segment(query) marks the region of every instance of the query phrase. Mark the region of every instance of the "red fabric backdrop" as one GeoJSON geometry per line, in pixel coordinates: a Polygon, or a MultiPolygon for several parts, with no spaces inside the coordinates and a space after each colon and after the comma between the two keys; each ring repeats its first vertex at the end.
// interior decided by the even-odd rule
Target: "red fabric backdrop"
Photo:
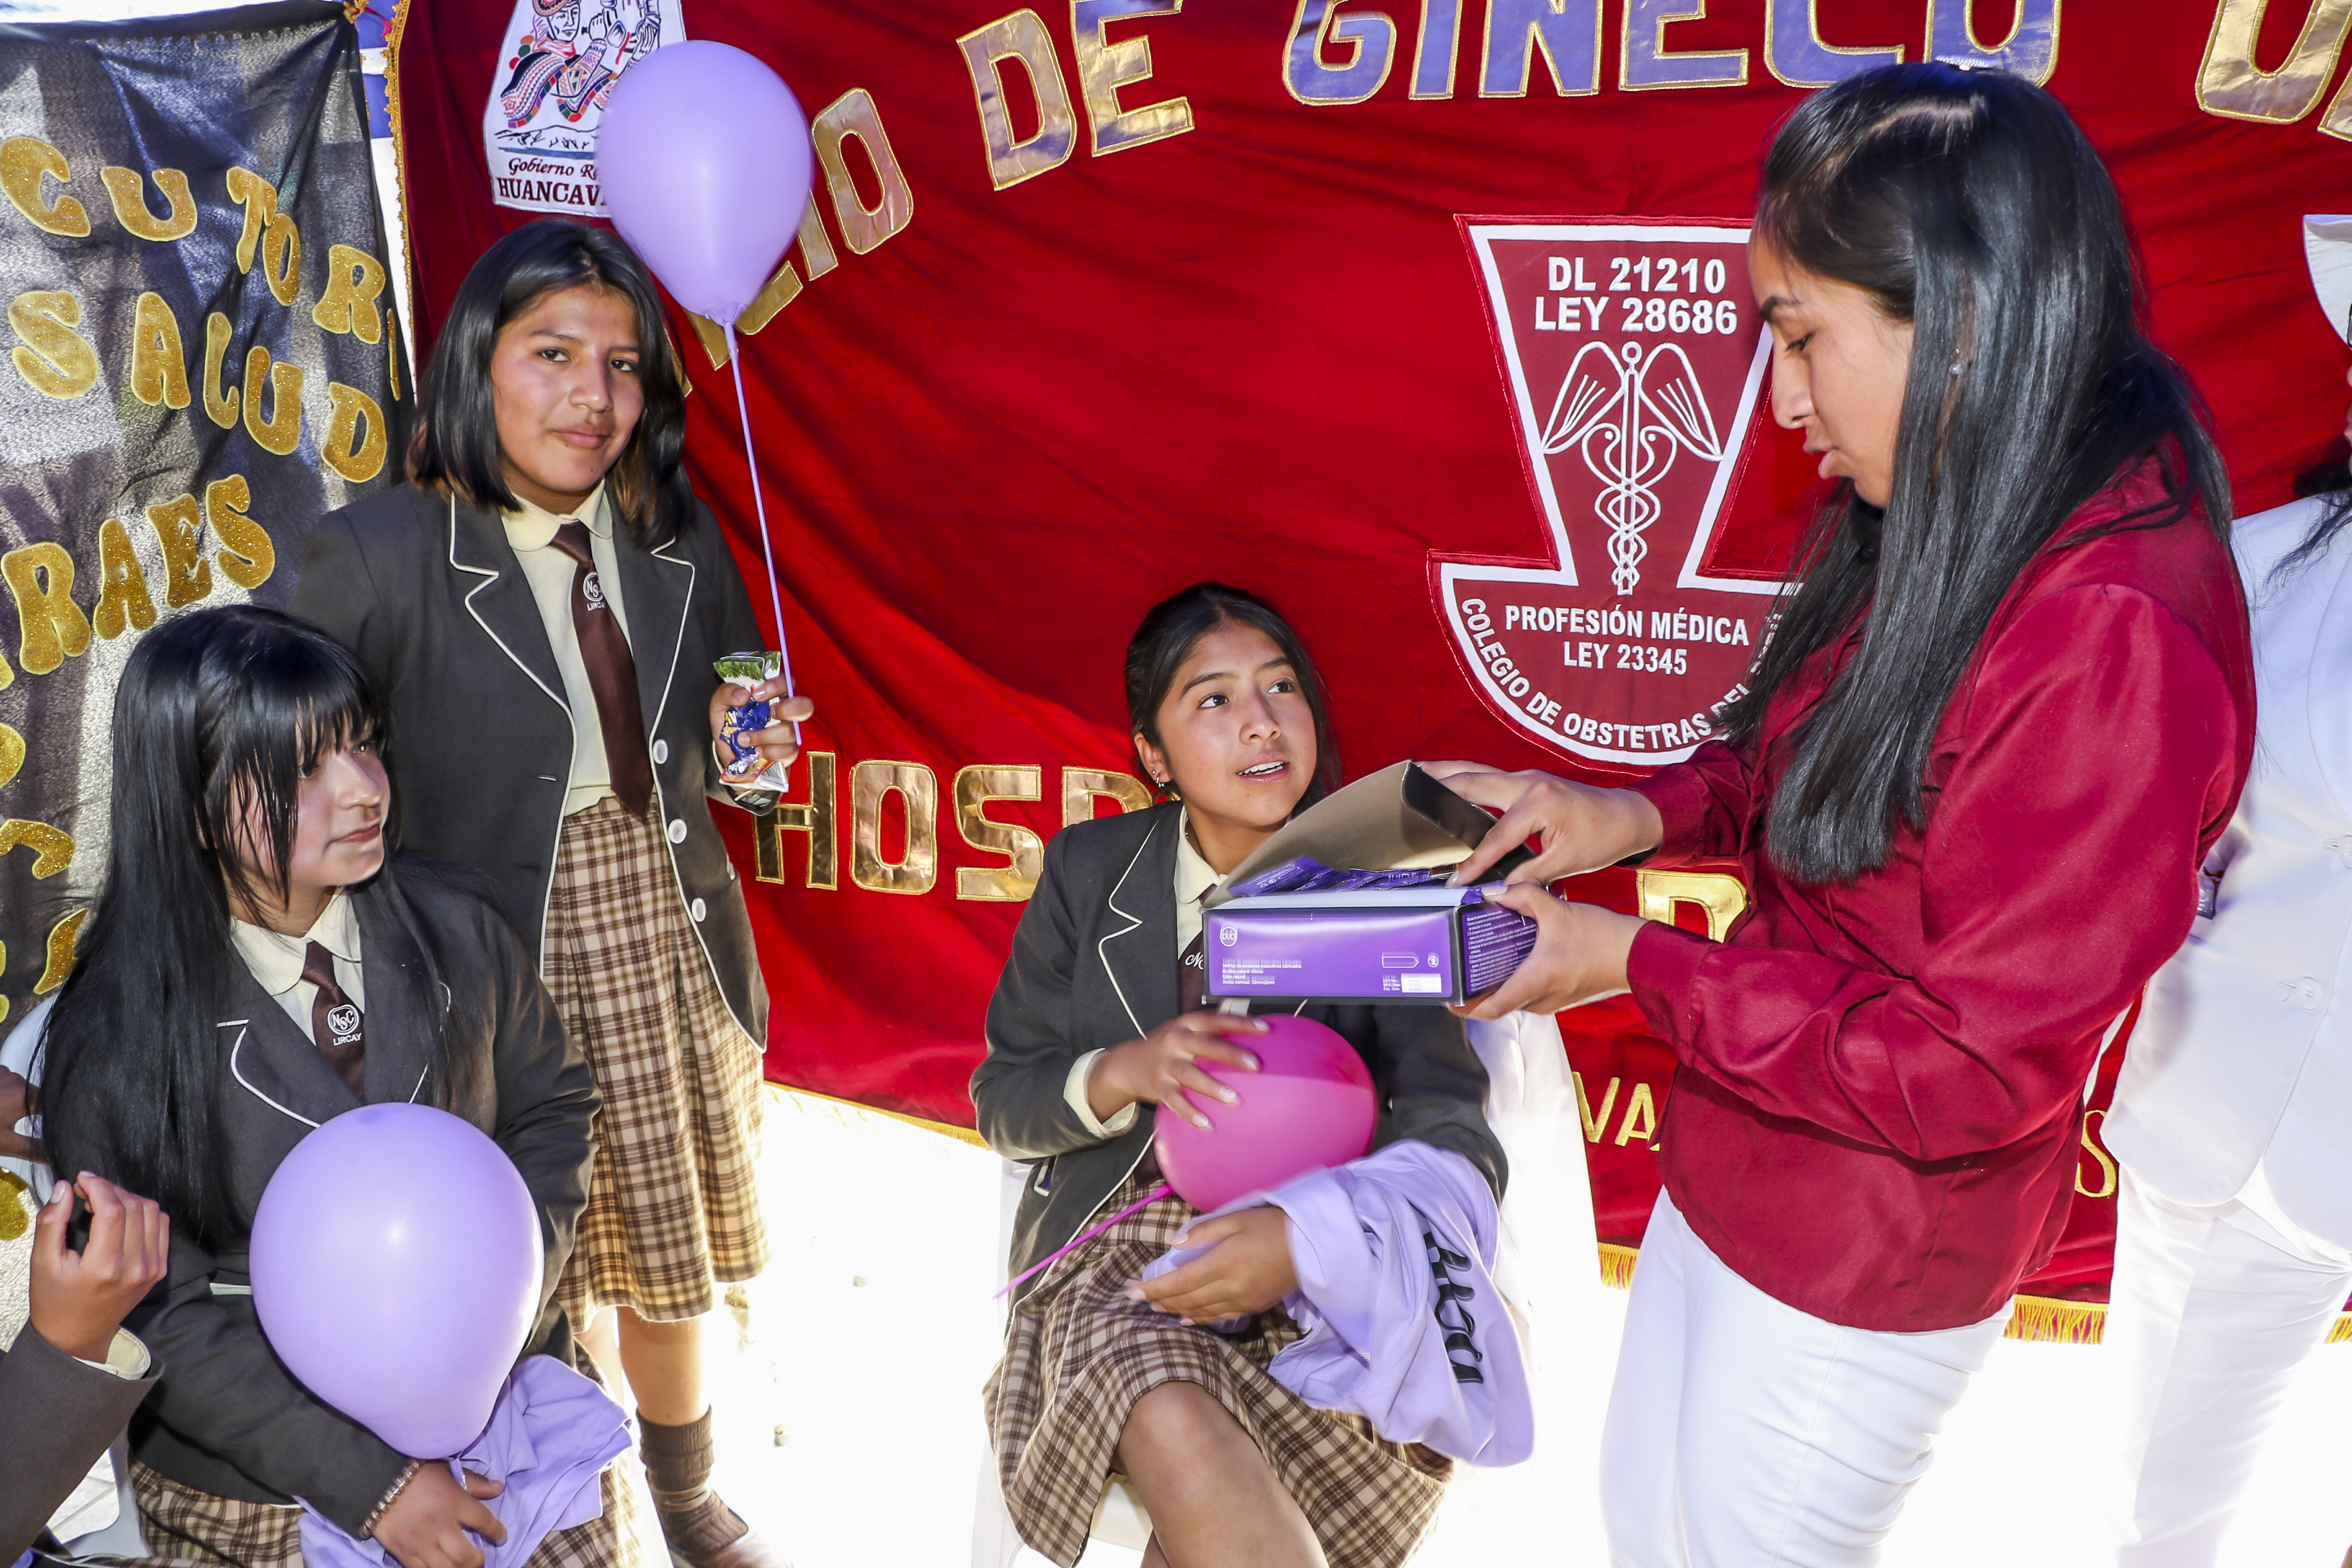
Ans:
{"type": "MultiPolygon", "coordinates": [[[[1409,754],[1607,773],[1541,745],[1482,705],[1433,605],[1433,555],[1550,563],[1484,298],[1456,214],[1743,219],[1765,139],[1802,94],[1767,68],[1767,0],[1714,0],[1664,32],[1668,50],[1746,50],[1745,85],[1643,92],[1623,87],[1625,13],[1656,14],[1654,0],[1601,5],[1595,93],[1561,97],[1538,54],[1524,97],[1481,96],[1482,39],[1520,0],[1464,0],[1451,98],[1415,98],[1414,40],[1430,5],[1392,3],[1394,68],[1365,102],[1311,105],[1285,87],[1287,40],[1324,0],[1204,0],[1108,23],[1108,40],[1147,39],[1150,76],[1116,89],[1127,112],[1181,97],[1191,130],[1108,152],[1092,147],[1080,37],[1104,14],[1150,9],[1137,0],[1087,0],[1034,12],[1075,107],[1076,149],[1056,168],[995,189],[962,36],[1008,15],[1007,0],[684,0],[688,35],[749,48],[780,71],[813,114],[858,88],[869,94],[912,209],[904,226],[859,255],[819,176],[823,231],[837,260],[743,348],[796,668],[821,707],[808,743],[836,757],[837,888],[805,885],[806,833],[780,835],[782,882],[752,882],[752,910],[773,994],[768,1068],[782,1082],[966,1125],[965,1077],[982,1051],[982,1013],[1022,906],[960,897],[957,868],[1005,866],[960,835],[950,781],[970,765],[1040,768],[1041,801],[992,803],[989,816],[1048,836],[1060,823],[1063,769],[1130,770],[1118,679],[1124,638],[1155,597],[1207,575],[1262,589],[1291,612],[1329,677],[1350,775],[1409,754]],[[938,779],[938,881],[923,893],[876,891],[854,879],[852,767],[872,760],[922,764],[938,779]]],[[[2342,426],[2344,356],[2308,286],[2299,216],[2345,208],[2352,152],[2316,121],[2250,122],[2201,109],[2197,83],[2216,20],[2214,1],[2066,0],[2052,85],[2111,161],[2145,252],[2158,339],[2187,363],[2211,405],[2244,511],[2280,504],[2342,426]]],[[[428,346],[459,279],[490,239],[531,216],[492,205],[480,131],[485,100],[511,48],[505,0],[408,0],[396,65],[418,342],[428,346]]],[[[1622,1002],[1561,1019],[1586,1097],[1602,1237],[1633,1241],[1654,1189],[1639,1099],[1661,1100],[1671,1063],[1622,1002]]],[[[698,488],[732,529],[748,581],[762,577],[732,389],[677,321],[696,384],[689,445],[698,488]]],[[[1781,444],[1743,471],[1717,557],[1769,567],[1802,500],[1781,444]]],[[[1927,0],[1817,0],[1827,43],[1923,49],[1927,0]]],[[[2067,1251],[2033,1289],[2091,1299],[2103,1295],[2108,1205],[2084,1202],[2067,1251]]],[[[2290,53],[2305,6],[2273,5],[2254,58],[2274,70],[2290,53]]],[[[1338,68],[1383,8],[1354,3],[1319,58],[1338,68]]],[[[885,796],[874,840],[882,861],[905,858],[904,796],[885,796]]],[[[1014,135],[1039,124],[1035,93],[1007,66],[1014,135]]],[[[862,205],[887,189],[856,142],[845,157],[862,205]]],[[[2008,0],[1978,0],[1977,37],[1999,37],[2013,17],[2008,0]]],[[[1584,895],[1633,908],[1630,874],[1591,878],[1584,895]]],[[[2112,1187],[2099,1153],[2085,1148],[2082,1189],[2112,1187]]],[[[755,848],[740,816],[723,812],[747,869],[755,848]]]]}

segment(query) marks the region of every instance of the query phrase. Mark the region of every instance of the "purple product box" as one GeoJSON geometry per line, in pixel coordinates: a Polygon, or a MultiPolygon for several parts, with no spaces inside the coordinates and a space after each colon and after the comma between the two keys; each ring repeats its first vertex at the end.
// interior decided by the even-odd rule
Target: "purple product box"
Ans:
{"type": "Polygon", "coordinates": [[[1205,912],[1206,997],[1293,1000],[1444,1004],[1465,1002],[1491,989],[1509,975],[1535,945],[1535,921],[1485,900],[1492,884],[1468,888],[1427,887],[1283,893],[1234,899],[1205,912]]]}

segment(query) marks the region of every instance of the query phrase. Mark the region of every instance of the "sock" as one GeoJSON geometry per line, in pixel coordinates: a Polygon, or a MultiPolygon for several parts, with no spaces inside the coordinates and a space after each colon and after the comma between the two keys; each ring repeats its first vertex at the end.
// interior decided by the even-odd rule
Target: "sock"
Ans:
{"type": "Polygon", "coordinates": [[[749,1533],[749,1526],[730,1510],[709,1483],[715,1458],[711,1412],[708,1409],[692,1423],[665,1426],[639,1415],[642,1455],[665,1538],[673,1548],[688,1557],[714,1553],[749,1533]]]}

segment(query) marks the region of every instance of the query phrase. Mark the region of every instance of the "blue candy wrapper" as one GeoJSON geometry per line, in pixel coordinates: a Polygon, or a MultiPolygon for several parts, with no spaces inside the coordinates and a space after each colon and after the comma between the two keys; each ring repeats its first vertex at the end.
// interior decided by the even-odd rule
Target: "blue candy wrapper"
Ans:
{"type": "MultiPolygon", "coordinates": [[[[782,763],[770,763],[757,776],[747,781],[733,777],[734,770],[757,754],[753,746],[740,742],[738,737],[770,727],[773,705],[771,700],[761,700],[727,709],[721,723],[720,750],[732,788],[771,788],[782,792],[789,787],[789,769],[782,763]]],[[[713,661],[713,669],[721,679],[748,688],[777,675],[782,669],[782,654],[769,649],[733,653],[713,661]]]]}

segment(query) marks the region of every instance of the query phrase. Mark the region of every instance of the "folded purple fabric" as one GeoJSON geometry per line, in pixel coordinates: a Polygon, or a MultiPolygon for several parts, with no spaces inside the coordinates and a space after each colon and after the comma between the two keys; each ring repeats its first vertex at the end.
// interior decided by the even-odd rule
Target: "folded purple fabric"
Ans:
{"type": "MultiPolygon", "coordinates": [[[[1275,1357],[1270,1374],[1313,1406],[1360,1415],[1391,1442],[1419,1442],[1450,1457],[1486,1467],[1526,1460],[1534,1447],[1531,1397],[1515,1324],[1492,1279],[1499,1229],[1497,1205],[1482,1174],[1461,1154],[1408,1139],[1333,1170],[1316,1171],[1265,1194],[1237,1200],[1218,1214],[1266,1204],[1284,1209],[1298,1287],[1283,1303],[1306,1335],[1275,1357]]],[[[1213,1249],[1184,1247],[1181,1244],[1144,1271],[1152,1279],[1213,1249]]]]}
{"type": "MultiPolygon", "coordinates": [[[[450,1465],[505,1482],[505,1490],[485,1504],[507,1528],[506,1542],[494,1546],[476,1536],[488,1568],[520,1568],[548,1534],[593,1520],[602,1510],[599,1473],[631,1446],[624,1412],[594,1383],[551,1356],[532,1356],[519,1363],[502,1389],[484,1434],[450,1465]]],[[[400,1568],[396,1561],[373,1538],[356,1539],[307,1506],[300,1525],[301,1548],[308,1568],[400,1568]]]]}

